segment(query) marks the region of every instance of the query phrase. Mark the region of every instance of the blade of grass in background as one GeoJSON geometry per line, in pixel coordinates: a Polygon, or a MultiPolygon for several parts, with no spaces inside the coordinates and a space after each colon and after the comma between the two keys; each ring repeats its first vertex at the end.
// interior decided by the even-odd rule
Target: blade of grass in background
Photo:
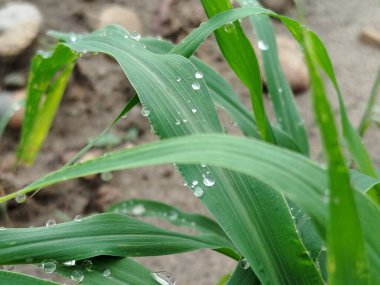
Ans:
{"type": "Polygon", "coordinates": [[[207,233],[213,233],[227,239],[224,232],[217,223],[213,220],[207,217],[202,215],[185,212],[179,209],[167,204],[157,201],[136,199],[121,202],[114,204],[106,210],[109,212],[113,212],[126,214],[133,215],[133,209],[138,205],[144,209],[144,212],[139,217],[151,217],[160,219],[177,226],[186,227],[202,232],[207,233]]]}
{"type": "MultiPolygon", "coordinates": [[[[214,134],[171,139],[140,146],[133,149],[123,150],[86,162],[59,170],[35,182],[20,192],[27,193],[34,189],[70,179],[95,173],[168,163],[195,163],[204,162],[210,165],[215,165],[250,175],[270,186],[275,190],[283,193],[293,202],[305,209],[315,223],[322,237],[325,238],[328,223],[326,195],[326,190],[328,186],[328,177],[326,171],[313,162],[304,157],[277,147],[274,147],[256,140],[214,134]]],[[[360,219],[365,234],[366,246],[370,261],[372,284],[378,284],[380,280],[378,273],[380,269],[380,246],[378,239],[380,232],[380,209],[368,197],[355,190],[354,195],[359,209],[360,219]]],[[[211,196],[213,191],[208,191],[205,195],[211,196]]],[[[0,200],[8,199],[13,196],[9,195],[0,200]]],[[[348,262],[355,262],[351,258],[348,262]]]]}
{"type": "MultiPolygon", "coordinates": [[[[343,135],[347,144],[350,153],[358,169],[362,172],[373,177],[377,177],[377,175],[367,151],[361,140],[360,136],[349,120],[338,83],[337,82],[332,64],[326,49],[321,41],[315,33],[311,32],[309,33],[310,43],[314,51],[315,60],[329,77],[333,84],[337,93],[339,104],[342,128],[343,128],[343,135]]],[[[370,196],[380,205],[380,191],[375,195],[370,196]]]]}
{"type": "Polygon", "coordinates": [[[31,71],[27,89],[27,93],[25,115],[25,119],[23,123],[21,141],[17,153],[19,160],[29,164],[33,163],[38,152],[48,132],[63,94],[74,65],[74,62],[77,57],[76,53],[61,46],[58,46],[53,52],[47,56],[40,54],[36,55],[31,64],[31,71]]]}
{"type": "Polygon", "coordinates": [[[353,189],[350,183],[349,171],[346,164],[341,148],[332,110],[327,97],[321,76],[318,71],[318,64],[315,60],[317,56],[311,33],[305,31],[304,37],[305,43],[303,45],[311,78],[312,86],[314,112],[319,125],[325,152],[327,156],[329,180],[329,223],[327,229],[328,259],[328,279],[330,285],[353,284],[369,284],[370,279],[368,269],[367,253],[364,244],[364,239],[353,193],[353,189]]]}
{"type": "Polygon", "coordinates": [[[61,264],[57,264],[57,273],[58,273],[69,278],[75,273],[77,277],[83,275],[83,279],[79,284],[90,285],[119,285],[123,284],[134,285],[158,285],[159,283],[153,279],[151,273],[148,269],[129,258],[102,257],[98,257],[81,261],[77,261],[75,266],[65,266],[61,264]]]}
{"type": "MultiPolygon", "coordinates": [[[[306,250],[298,236],[284,197],[274,192],[266,185],[248,176],[214,167],[203,168],[200,164],[191,166],[183,165],[177,166],[190,186],[194,180],[200,186],[193,185],[193,191],[207,191],[203,188],[211,187],[213,191],[201,196],[201,200],[233,242],[240,253],[245,256],[264,283],[321,284],[322,280],[315,266],[309,256],[305,254],[306,250]],[[216,182],[209,186],[201,184],[208,170],[216,182]],[[285,234],[290,238],[282,239],[285,234]]],[[[115,26],[110,26],[89,35],[80,37],[74,42],[70,42],[70,35],[56,34],[60,38],[68,41],[67,45],[79,52],[85,50],[93,52],[102,52],[112,55],[120,64],[136,91],[144,107],[149,113],[148,117],[156,133],[163,139],[175,136],[181,136],[200,133],[224,133],[219,121],[207,87],[202,79],[195,76],[197,69],[187,58],[176,55],[160,55],[154,54],[143,48],[141,43],[132,39],[125,30],[115,26]]]]}
{"type": "Polygon", "coordinates": [[[0,276],[1,284],[4,285],[53,285],[57,285],[60,283],[56,283],[51,281],[44,280],[34,277],[14,272],[12,272],[0,270],[0,276]]]}
{"type": "MultiPolygon", "coordinates": [[[[272,101],[275,113],[276,119],[281,128],[295,140],[298,146],[305,155],[309,155],[309,148],[307,135],[302,118],[301,117],[294,99],[294,95],[289,85],[281,67],[278,55],[275,34],[270,19],[267,15],[257,15],[249,18],[255,31],[259,41],[263,47],[261,51],[268,90],[272,101]]],[[[251,1],[239,0],[239,4],[243,7],[260,7],[259,2],[255,0],[251,1]]]]}
{"type": "Polygon", "coordinates": [[[375,82],[371,91],[371,94],[369,99],[367,103],[365,111],[359,125],[358,130],[360,136],[363,137],[365,132],[372,122],[372,113],[377,101],[377,99],[380,93],[380,68],[379,70],[376,77],[375,82]]]}
{"type": "Polygon", "coordinates": [[[123,257],[128,256],[152,256],[178,253],[205,248],[216,249],[237,259],[240,257],[231,249],[232,245],[226,238],[213,234],[189,235],[166,230],[154,226],[142,221],[123,215],[112,213],[106,213],[92,216],[81,220],[56,225],[51,227],[6,229],[0,236],[0,264],[22,264],[29,263],[27,258],[32,258],[33,263],[38,263],[50,258],[58,262],[88,258],[101,255],[107,255],[123,257]],[[7,244],[11,240],[12,245],[7,244]]]}
{"type": "MultiPolygon", "coordinates": [[[[216,39],[223,55],[231,67],[240,79],[249,90],[251,97],[251,101],[258,128],[263,139],[271,143],[275,143],[269,120],[266,113],[264,103],[259,65],[254,51],[248,39],[241,28],[239,21],[225,23],[225,26],[214,31],[216,39]]],[[[228,10],[233,9],[233,7],[229,0],[200,0],[205,10],[208,17],[210,18],[219,13],[228,10]]]]}

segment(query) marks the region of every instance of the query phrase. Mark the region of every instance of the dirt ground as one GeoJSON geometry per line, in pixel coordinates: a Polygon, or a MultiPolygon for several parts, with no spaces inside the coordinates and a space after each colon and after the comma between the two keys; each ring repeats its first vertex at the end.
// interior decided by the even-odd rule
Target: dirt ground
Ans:
{"type": "MultiPolygon", "coordinates": [[[[50,133],[36,162],[31,168],[22,167],[17,173],[12,169],[19,135],[17,131],[7,129],[0,144],[0,184],[8,192],[14,191],[41,176],[62,166],[67,158],[86,144],[88,139],[94,137],[110,123],[134,92],[117,64],[111,60],[100,55],[95,57],[85,57],[81,59],[68,88],[50,133]]],[[[82,179],[67,182],[44,189],[24,204],[9,203],[8,212],[11,223],[5,225],[16,227],[43,226],[48,218],[55,218],[58,223],[70,219],[79,214],[84,215],[102,211],[111,203],[122,199],[141,198],[160,200],[186,210],[208,214],[203,206],[183,185],[180,177],[171,166],[164,166],[116,172],[108,183],[98,178],[88,181],[82,179]]],[[[331,56],[350,116],[356,125],[361,117],[377,71],[380,66],[380,49],[362,44],[358,39],[359,31],[369,25],[380,31],[380,3],[376,0],[351,1],[335,0],[305,0],[305,12],[308,24],[324,41],[331,56]]],[[[93,0],[64,1],[54,0],[32,0],[40,9],[44,17],[44,25],[33,51],[48,47],[52,40],[45,35],[47,30],[82,32],[90,31],[99,12],[106,4],[115,3],[134,9],[143,22],[144,35],[159,34],[175,41],[181,38],[204,18],[199,1],[175,0],[169,17],[172,21],[158,29],[157,18],[162,0],[121,0],[117,1],[93,0]]],[[[225,273],[233,270],[235,263],[222,255],[211,251],[199,251],[173,256],[141,258],[142,263],[155,271],[170,271],[176,276],[177,284],[214,284],[225,273]]],[[[249,106],[248,93],[221,57],[212,38],[200,49],[199,56],[226,76],[242,99],[249,106]]],[[[112,133],[119,136],[132,128],[138,129],[137,141],[129,143],[138,144],[157,139],[151,134],[149,124],[140,114],[140,110],[136,109],[116,126],[112,133]]],[[[309,131],[313,157],[318,157],[321,149],[317,130],[311,112],[310,94],[306,92],[295,97],[309,131]]],[[[0,78],[12,71],[26,73],[29,56],[25,56],[14,63],[2,63],[0,67],[0,78]]],[[[380,149],[376,146],[380,136],[379,130],[373,127],[367,134],[365,142],[376,159],[380,160],[380,149]]],[[[47,278],[51,278],[40,271],[22,267],[15,270],[34,273],[47,278]]],[[[336,97],[330,85],[328,90],[336,111],[336,97]]],[[[277,33],[286,34],[284,28],[275,22],[277,33]]],[[[296,12],[291,9],[286,14],[295,18],[296,12]]],[[[10,1],[0,0],[0,5],[10,1]]]]}

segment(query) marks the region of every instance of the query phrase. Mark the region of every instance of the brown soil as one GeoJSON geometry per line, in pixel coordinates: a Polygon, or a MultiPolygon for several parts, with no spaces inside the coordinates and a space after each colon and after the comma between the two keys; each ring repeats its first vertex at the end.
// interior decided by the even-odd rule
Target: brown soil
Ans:
{"type": "MultiPolygon", "coordinates": [[[[31,168],[22,167],[16,173],[13,168],[19,133],[8,128],[0,145],[0,185],[7,193],[12,192],[47,173],[62,166],[68,156],[85,145],[88,139],[95,136],[108,125],[119,112],[121,107],[133,94],[133,90],[118,65],[108,58],[100,55],[95,57],[85,57],[81,59],[67,90],[51,131],[35,164],[31,168]]],[[[6,226],[23,227],[44,225],[47,219],[52,218],[62,222],[79,214],[84,215],[102,211],[110,204],[123,199],[142,198],[160,200],[186,210],[207,214],[207,210],[183,187],[181,178],[171,165],[116,172],[110,182],[104,182],[98,177],[90,181],[80,179],[63,183],[44,189],[22,205],[11,202],[7,205],[10,222],[6,226]]],[[[379,49],[364,45],[358,41],[359,31],[366,26],[372,26],[380,30],[380,6],[377,0],[349,1],[315,1],[307,0],[305,6],[309,26],[319,34],[326,44],[332,58],[351,118],[357,123],[362,113],[380,62],[379,49]]],[[[162,5],[163,1],[156,0],[122,1],[83,0],[77,1],[33,0],[44,16],[44,27],[33,49],[14,63],[0,64],[0,77],[12,71],[27,72],[29,57],[36,49],[48,47],[53,41],[44,34],[49,30],[88,32],[102,7],[112,2],[134,8],[142,20],[146,35],[159,34],[174,41],[178,41],[205,18],[199,1],[174,0],[170,9],[162,5]]],[[[191,253],[155,258],[141,258],[142,262],[155,271],[163,270],[173,272],[177,278],[177,284],[214,284],[225,273],[233,270],[236,263],[210,250],[191,253]]],[[[214,41],[210,38],[197,54],[225,75],[245,103],[249,106],[247,92],[221,57],[214,41]]],[[[137,128],[139,133],[136,145],[157,139],[150,132],[150,125],[137,109],[114,128],[113,134],[120,135],[132,128],[137,128]]],[[[317,157],[320,152],[320,144],[317,138],[318,134],[310,109],[310,97],[308,92],[296,97],[310,133],[313,157],[317,157]]],[[[372,128],[366,138],[366,142],[375,158],[379,158],[380,150],[375,146],[380,134],[376,128],[372,128]]],[[[41,271],[23,267],[16,270],[34,273],[47,278],[41,271]]],[[[328,90],[336,109],[335,95],[330,85],[328,90]]],[[[279,23],[274,23],[279,33],[286,33],[279,23]]],[[[287,13],[294,17],[296,12],[292,10],[287,13]]],[[[8,1],[0,0],[0,5],[8,1]]]]}

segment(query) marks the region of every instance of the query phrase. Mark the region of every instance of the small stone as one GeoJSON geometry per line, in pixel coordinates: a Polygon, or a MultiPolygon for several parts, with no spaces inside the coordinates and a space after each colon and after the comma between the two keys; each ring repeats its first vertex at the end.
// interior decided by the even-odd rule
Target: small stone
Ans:
{"type": "Polygon", "coordinates": [[[126,8],[122,6],[118,5],[111,5],[104,7],[100,14],[97,27],[100,28],[112,24],[117,24],[125,28],[130,32],[135,31],[139,33],[143,32],[142,24],[140,18],[134,10],[126,8]]]}
{"type": "MultiPolygon", "coordinates": [[[[20,100],[24,98],[25,98],[25,94],[26,94],[24,89],[21,90],[9,92],[0,92],[0,116],[4,115],[10,108],[20,100]]],[[[9,121],[8,124],[12,129],[16,130],[20,130],[21,128],[24,117],[24,108],[18,108],[12,116],[9,121]]]]}
{"type": "Polygon", "coordinates": [[[13,58],[19,55],[28,48],[35,39],[39,33],[42,21],[42,15],[35,5],[28,3],[18,3],[12,1],[3,6],[0,10],[0,43],[1,41],[0,50],[0,57],[5,58],[13,58]]]}
{"type": "Polygon", "coordinates": [[[363,29],[360,34],[360,40],[364,43],[380,48],[380,30],[377,30],[371,27],[367,27],[363,29]]]}
{"type": "Polygon", "coordinates": [[[285,12],[292,4],[292,0],[261,0],[262,5],[267,8],[274,11],[274,12],[281,13],[285,12]]]}

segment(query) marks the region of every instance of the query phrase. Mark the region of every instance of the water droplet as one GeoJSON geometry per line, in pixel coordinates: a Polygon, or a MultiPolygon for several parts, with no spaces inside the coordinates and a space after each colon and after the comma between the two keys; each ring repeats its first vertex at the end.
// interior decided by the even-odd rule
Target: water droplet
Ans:
{"type": "Polygon", "coordinates": [[[128,114],[127,113],[123,115],[122,118],[127,118],[128,114]]]}
{"type": "Polygon", "coordinates": [[[196,186],[197,184],[198,186],[198,181],[197,180],[193,180],[192,183],[192,187],[196,186]]]}
{"type": "Polygon", "coordinates": [[[258,45],[259,49],[263,51],[267,51],[269,48],[269,47],[266,43],[261,40],[258,42],[258,45]]]}
{"type": "Polygon", "coordinates": [[[281,93],[283,92],[283,89],[282,88],[278,88],[278,92],[281,93]]]}
{"type": "Polygon", "coordinates": [[[110,172],[104,172],[102,173],[101,173],[100,177],[102,181],[107,182],[111,181],[113,177],[113,174],[110,172]]]}
{"type": "Polygon", "coordinates": [[[74,217],[74,221],[78,222],[82,221],[82,216],[81,215],[77,215],[74,217]]]}
{"type": "Polygon", "coordinates": [[[110,277],[111,276],[111,272],[110,269],[105,269],[102,274],[104,277],[110,277]]]}
{"type": "Polygon", "coordinates": [[[70,41],[72,42],[76,42],[77,40],[77,38],[75,34],[72,34],[70,37],[70,41]]]}
{"type": "Polygon", "coordinates": [[[127,35],[125,35],[124,38],[127,39],[130,37],[127,35]]]}
{"type": "Polygon", "coordinates": [[[196,91],[200,90],[200,84],[198,82],[194,82],[193,84],[192,82],[192,89],[196,91]]]}
{"type": "Polygon", "coordinates": [[[203,77],[203,73],[199,71],[196,71],[195,74],[195,78],[200,79],[204,78],[203,77]]]}
{"type": "Polygon", "coordinates": [[[20,192],[19,190],[16,194],[15,199],[17,203],[24,203],[26,200],[26,196],[25,194],[20,192]]]}
{"type": "Polygon", "coordinates": [[[66,266],[75,266],[76,262],[76,260],[71,260],[69,261],[64,262],[62,263],[66,266]]]}
{"type": "Polygon", "coordinates": [[[176,79],[177,82],[179,82],[183,79],[179,76],[177,76],[176,79]]]}
{"type": "Polygon", "coordinates": [[[2,226],[0,227],[0,231],[4,231],[8,228],[2,226]]]}
{"type": "Polygon", "coordinates": [[[224,25],[224,30],[226,33],[230,33],[234,32],[235,28],[235,26],[233,22],[231,22],[224,25]]]}
{"type": "Polygon", "coordinates": [[[175,277],[172,273],[164,271],[158,271],[160,272],[155,272],[151,273],[151,275],[159,284],[164,285],[175,285],[176,283],[175,277]]]}
{"type": "Polygon", "coordinates": [[[137,205],[135,205],[132,209],[131,211],[132,215],[138,216],[143,215],[146,211],[146,210],[144,206],[145,205],[139,204],[137,205]]]}
{"type": "Polygon", "coordinates": [[[56,225],[56,221],[53,219],[48,219],[46,222],[46,227],[52,227],[56,225]]]}
{"type": "Polygon", "coordinates": [[[91,260],[84,260],[82,263],[82,267],[87,271],[91,271],[92,269],[92,267],[93,265],[91,260]]]}
{"type": "Polygon", "coordinates": [[[210,187],[214,185],[215,184],[215,180],[213,176],[209,173],[205,173],[207,174],[203,175],[203,184],[208,187],[210,187]]]}
{"type": "Polygon", "coordinates": [[[150,114],[150,110],[146,107],[142,107],[141,111],[141,115],[145,117],[149,116],[150,114]]]}
{"type": "Polygon", "coordinates": [[[185,123],[189,120],[187,119],[186,119],[181,120],[185,123]]]}
{"type": "Polygon", "coordinates": [[[78,270],[74,270],[71,275],[71,279],[74,281],[79,282],[83,281],[84,277],[84,275],[82,271],[78,270]]]}
{"type": "Polygon", "coordinates": [[[180,125],[181,121],[178,119],[176,119],[175,124],[176,125],[180,125]]]}
{"type": "Polygon", "coordinates": [[[135,31],[134,31],[130,33],[131,38],[137,41],[139,41],[141,38],[141,34],[135,31]]]}
{"type": "Polygon", "coordinates": [[[242,268],[245,270],[249,268],[250,266],[249,262],[245,259],[247,258],[242,257],[239,262],[239,264],[241,267],[242,268]]]}
{"type": "Polygon", "coordinates": [[[194,195],[198,198],[199,198],[203,197],[204,193],[204,191],[202,187],[198,186],[196,186],[194,190],[194,195]]]}
{"type": "Polygon", "coordinates": [[[192,108],[192,112],[195,113],[197,112],[197,109],[196,108],[192,108]]]}
{"type": "Polygon", "coordinates": [[[47,261],[43,261],[42,265],[42,269],[47,273],[53,273],[56,269],[56,265],[54,261],[55,260],[45,260],[47,261]]]}
{"type": "Polygon", "coordinates": [[[175,211],[170,211],[168,216],[170,220],[176,220],[178,217],[178,213],[175,211]]]}
{"type": "Polygon", "coordinates": [[[200,167],[206,168],[208,166],[206,165],[208,164],[204,163],[199,164],[202,166],[200,167]]]}

